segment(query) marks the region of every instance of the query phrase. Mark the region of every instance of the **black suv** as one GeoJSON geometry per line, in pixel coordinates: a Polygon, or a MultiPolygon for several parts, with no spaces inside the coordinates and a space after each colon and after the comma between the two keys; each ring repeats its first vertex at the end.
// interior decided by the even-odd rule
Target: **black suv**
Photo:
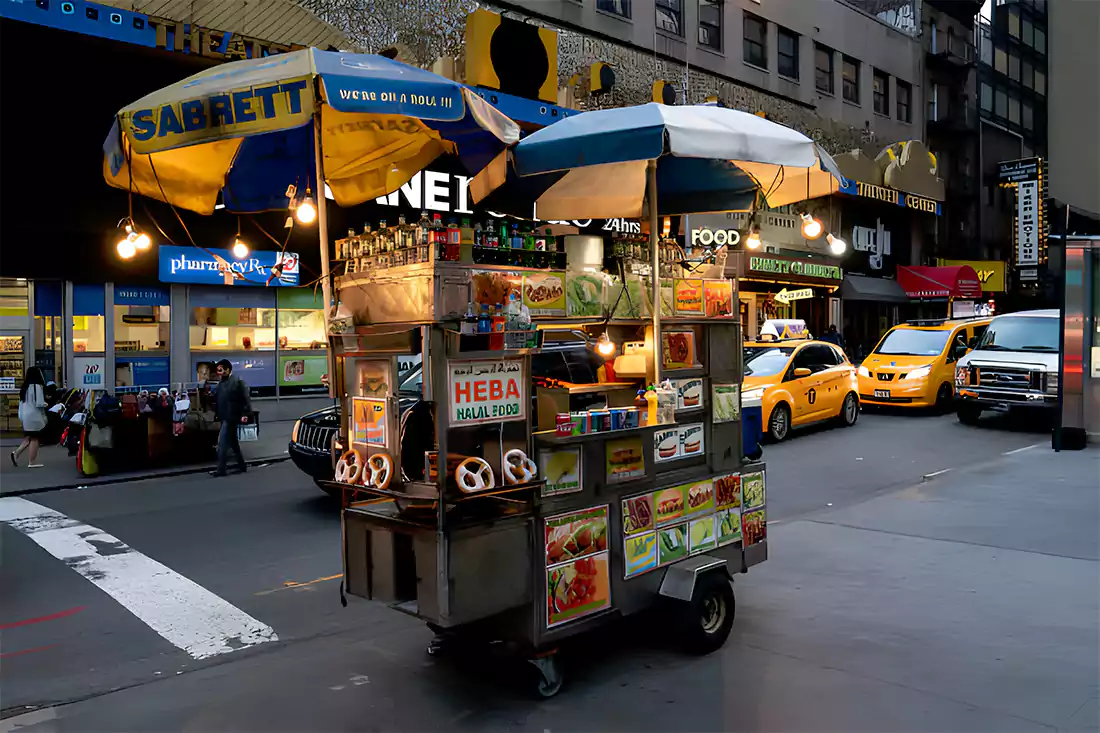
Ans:
{"type": "MultiPolygon", "coordinates": [[[[341,428],[341,407],[337,404],[304,415],[296,422],[288,448],[290,458],[298,468],[310,476],[324,490],[319,481],[334,481],[335,461],[332,445],[341,428]]],[[[401,415],[401,428],[404,462],[416,461],[422,464],[424,451],[433,449],[434,439],[430,410],[421,401],[423,376],[420,364],[415,364],[398,376],[398,393],[401,415]],[[425,441],[424,447],[408,445],[413,440],[425,441]]],[[[545,343],[540,352],[532,356],[532,372],[534,381],[553,380],[578,384],[590,384],[598,381],[597,373],[604,360],[585,344],[570,340],[566,341],[545,343]]],[[[531,402],[532,415],[536,415],[535,396],[532,389],[531,402]]],[[[602,398],[593,394],[590,398],[594,403],[602,398]]],[[[407,475],[413,466],[403,466],[407,475]]]]}

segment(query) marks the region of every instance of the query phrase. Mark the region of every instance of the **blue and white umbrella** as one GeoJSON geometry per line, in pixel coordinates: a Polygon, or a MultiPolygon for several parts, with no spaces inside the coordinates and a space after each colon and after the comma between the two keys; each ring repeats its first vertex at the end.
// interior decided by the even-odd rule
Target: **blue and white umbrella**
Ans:
{"type": "Polygon", "coordinates": [[[779,206],[834,193],[843,179],[832,158],[811,139],[794,130],[749,113],[711,106],[669,106],[652,103],[646,105],[593,111],[571,116],[528,136],[508,151],[512,164],[502,154],[476,178],[472,185],[473,198],[491,210],[546,220],[586,218],[638,218],[650,212],[646,205],[647,167],[655,178],[656,216],[748,210],[756,206],[779,206]]]}

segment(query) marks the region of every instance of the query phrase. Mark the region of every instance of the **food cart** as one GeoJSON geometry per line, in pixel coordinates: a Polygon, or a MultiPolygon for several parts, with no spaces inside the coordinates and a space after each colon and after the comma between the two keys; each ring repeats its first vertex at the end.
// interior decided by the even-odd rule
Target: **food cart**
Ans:
{"type": "Polygon", "coordinates": [[[344,587],[350,595],[387,602],[427,622],[439,634],[432,651],[450,634],[467,631],[519,643],[539,670],[539,694],[556,694],[562,680],[552,652],[561,640],[664,599],[677,603],[685,640],[696,651],[710,651],[725,642],[735,613],[730,579],[767,558],[765,466],[743,461],[739,416],[742,342],[734,281],[697,275],[661,279],[661,331],[655,344],[647,278],[605,281],[592,316],[569,315],[582,308],[584,271],[523,269],[436,260],[383,269],[372,266],[336,279],[344,319],[331,339],[347,401],[336,474],[348,500],[343,511],[344,587]],[[550,382],[532,375],[532,362],[558,332],[586,332],[595,339],[601,330],[632,352],[615,360],[615,381],[587,384],[550,382]],[[407,456],[396,385],[397,359],[422,356],[423,400],[434,412],[434,445],[422,455],[407,456]],[[537,330],[505,333],[495,349],[490,335],[461,333],[470,301],[496,289],[506,299],[517,289],[537,330]],[[662,391],[659,409],[636,407],[637,391],[654,382],[656,366],[675,392],[662,391]]]}

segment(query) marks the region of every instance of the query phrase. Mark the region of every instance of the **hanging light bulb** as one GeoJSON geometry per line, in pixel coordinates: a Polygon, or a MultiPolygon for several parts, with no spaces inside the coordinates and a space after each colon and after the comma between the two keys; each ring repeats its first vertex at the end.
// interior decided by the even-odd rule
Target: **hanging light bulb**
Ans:
{"type": "Polygon", "coordinates": [[[249,248],[245,242],[239,237],[236,237],[232,246],[232,253],[235,258],[240,259],[246,258],[249,254],[249,248]]]}
{"type": "Polygon", "coordinates": [[[131,232],[131,236],[133,244],[136,250],[143,251],[148,250],[151,246],[151,239],[147,234],[143,233],[131,232]]]}
{"type": "Polygon", "coordinates": [[[807,239],[814,240],[821,236],[823,229],[822,223],[808,213],[803,212],[801,215],[802,225],[801,229],[803,237],[807,239]]]}
{"type": "Polygon", "coordinates": [[[607,331],[604,331],[599,338],[596,345],[596,352],[605,358],[611,356],[614,352],[617,345],[611,340],[607,331]]]}
{"type": "Polygon", "coordinates": [[[310,191],[308,187],[305,196],[299,203],[296,210],[296,216],[299,222],[303,224],[311,224],[316,220],[317,214],[317,210],[312,200],[310,191]]]}
{"type": "Polygon", "coordinates": [[[847,244],[844,240],[829,233],[826,235],[826,239],[829,245],[831,253],[836,256],[844,254],[847,248],[847,244]]]}
{"type": "Polygon", "coordinates": [[[744,240],[746,248],[756,250],[762,245],[759,226],[753,225],[744,240]]]}
{"type": "Polygon", "coordinates": [[[119,240],[116,246],[117,254],[123,259],[129,259],[135,256],[137,251],[133,240],[132,240],[129,235],[119,240]]]}

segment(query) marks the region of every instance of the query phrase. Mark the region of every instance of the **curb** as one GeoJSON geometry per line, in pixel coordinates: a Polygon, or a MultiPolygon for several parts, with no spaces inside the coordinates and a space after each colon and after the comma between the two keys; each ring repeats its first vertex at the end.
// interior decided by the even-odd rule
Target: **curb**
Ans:
{"type": "MultiPolygon", "coordinates": [[[[212,464],[174,469],[168,469],[162,472],[135,476],[106,477],[102,479],[93,478],[78,482],[69,483],[52,486],[32,488],[0,493],[0,498],[22,496],[57,491],[80,489],[86,489],[98,486],[133,482],[209,472],[216,467],[212,464]]],[[[250,467],[283,462],[289,460],[290,456],[285,453],[281,455],[252,459],[245,462],[250,467]]]]}

